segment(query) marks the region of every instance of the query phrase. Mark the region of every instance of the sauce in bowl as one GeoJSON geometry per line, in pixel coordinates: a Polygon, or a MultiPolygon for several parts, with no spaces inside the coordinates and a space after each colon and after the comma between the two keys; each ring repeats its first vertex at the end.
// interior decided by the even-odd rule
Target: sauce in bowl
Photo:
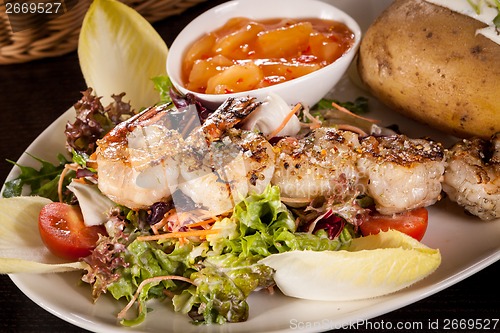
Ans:
{"type": "Polygon", "coordinates": [[[243,17],[236,17],[228,20],[225,25],[203,36],[192,44],[185,54],[182,66],[182,77],[185,87],[192,91],[208,94],[224,94],[247,91],[273,85],[294,79],[315,71],[330,64],[343,55],[354,44],[354,33],[344,24],[338,21],[315,18],[277,18],[261,20],[253,20],[243,17]]]}

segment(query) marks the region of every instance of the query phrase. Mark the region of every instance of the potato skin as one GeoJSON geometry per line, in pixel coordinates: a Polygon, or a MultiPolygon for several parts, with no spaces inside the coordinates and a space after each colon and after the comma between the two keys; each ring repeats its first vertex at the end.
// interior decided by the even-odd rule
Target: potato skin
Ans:
{"type": "Polygon", "coordinates": [[[368,29],[361,43],[358,61],[358,71],[362,80],[375,97],[391,108],[419,121],[459,137],[477,136],[487,138],[500,130],[500,46],[483,36],[475,34],[476,30],[486,25],[466,16],[421,0],[395,0],[368,29]]]}

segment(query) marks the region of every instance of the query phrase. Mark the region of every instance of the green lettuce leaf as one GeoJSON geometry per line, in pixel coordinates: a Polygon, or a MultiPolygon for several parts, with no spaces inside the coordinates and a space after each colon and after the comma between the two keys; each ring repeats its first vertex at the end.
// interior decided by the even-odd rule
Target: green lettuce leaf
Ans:
{"type": "Polygon", "coordinates": [[[368,99],[360,96],[355,99],[353,103],[352,101],[343,102],[333,99],[334,100],[326,99],[322,99],[313,107],[313,111],[317,110],[326,109],[334,109],[331,102],[334,102],[339,105],[356,114],[363,114],[368,112],[369,108],[368,99]]]}
{"type": "Polygon", "coordinates": [[[131,240],[126,246],[126,250],[118,254],[124,263],[115,273],[120,277],[107,288],[115,298],[132,299],[142,282],[150,278],[172,275],[189,279],[193,284],[176,280],[155,280],[139,291],[137,301],[139,310],[136,316],[121,321],[126,326],[135,325],[143,321],[147,312],[146,301],[155,298],[165,298],[164,291],[174,295],[172,299],[175,311],[187,314],[197,323],[217,323],[245,321],[248,317],[249,309],[247,298],[253,291],[274,285],[272,268],[258,262],[262,259],[273,254],[297,250],[310,250],[317,251],[345,249],[350,245],[351,234],[346,227],[336,241],[329,239],[326,234],[315,235],[307,233],[297,232],[293,216],[281,201],[278,187],[268,186],[263,193],[249,196],[235,207],[232,216],[215,223],[212,229],[218,229],[219,233],[207,235],[207,241],[198,243],[190,241],[183,243],[172,240],[150,241],[138,241],[136,233],[129,236],[131,240]]]}
{"type": "Polygon", "coordinates": [[[219,233],[207,237],[211,249],[208,253],[208,257],[202,263],[203,269],[194,273],[190,278],[195,281],[197,288],[191,287],[180,295],[173,298],[176,311],[188,313],[197,321],[208,323],[218,323],[244,321],[248,316],[248,305],[246,300],[253,290],[270,287],[273,283],[273,270],[264,265],[258,264],[259,260],[275,253],[280,253],[295,250],[309,250],[318,251],[347,249],[352,238],[348,228],[344,229],[337,240],[330,240],[326,235],[322,236],[296,232],[296,227],[292,215],[281,201],[279,187],[270,186],[261,194],[251,195],[235,207],[231,218],[227,218],[215,223],[213,228],[220,229],[219,233]]]}
{"type": "MultiPolygon", "coordinates": [[[[188,268],[195,263],[191,258],[190,254],[195,252],[193,243],[189,243],[181,246],[177,244],[172,251],[172,243],[159,244],[155,242],[140,241],[136,239],[127,246],[127,251],[120,254],[123,258],[126,264],[115,272],[121,277],[109,285],[107,289],[115,299],[125,298],[128,300],[132,299],[140,284],[145,280],[156,277],[167,276],[179,276],[190,275],[192,271],[188,268]]],[[[124,326],[133,326],[139,324],[145,319],[147,311],[146,302],[149,299],[163,299],[166,297],[162,290],[178,291],[188,287],[186,283],[175,280],[163,280],[147,283],[141,290],[137,299],[139,312],[136,317],[123,319],[121,322],[124,326]]]]}
{"type": "Polygon", "coordinates": [[[170,79],[167,75],[160,75],[162,76],[157,76],[152,78],[155,90],[157,90],[160,96],[160,99],[159,104],[162,104],[172,102],[172,100],[170,96],[170,89],[174,87],[170,79]]]}
{"type": "MultiPolygon", "coordinates": [[[[61,154],[58,155],[59,164],[53,164],[47,161],[26,153],[40,164],[40,168],[38,169],[28,166],[21,165],[11,160],[6,160],[10,163],[18,167],[20,171],[19,175],[15,178],[5,183],[5,187],[2,196],[5,198],[17,197],[23,195],[23,190],[25,186],[29,187],[29,194],[44,197],[54,201],[58,201],[58,184],[60,176],[68,160],[61,154]]],[[[67,185],[74,176],[74,172],[68,172],[65,178],[63,185],[67,185]]]]}
{"type": "Polygon", "coordinates": [[[222,324],[226,322],[240,322],[248,319],[249,307],[246,300],[251,293],[257,289],[270,287],[274,283],[272,277],[273,271],[270,267],[257,263],[261,256],[240,257],[229,253],[208,258],[203,262],[204,268],[192,274],[191,278],[196,286],[184,291],[178,296],[174,296],[173,300],[176,311],[191,312],[194,320],[208,324],[215,323],[222,324]]]}
{"type": "Polygon", "coordinates": [[[269,185],[263,193],[249,196],[235,207],[232,217],[216,223],[212,228],[224,230],[216,234],[206,237],[215,254],[233,253],[241,256],[258,255],[264,257],[276,253],[280,253],[295,250],[312,250],[316,251],[331,250],[338,250],[348,246],[352,235],[346,230],[338,240],[331,240],[325,235],[317,235],[301,232],[296,232],[295,222],[292,215],[281,201],[279,187],[269,185]]]}

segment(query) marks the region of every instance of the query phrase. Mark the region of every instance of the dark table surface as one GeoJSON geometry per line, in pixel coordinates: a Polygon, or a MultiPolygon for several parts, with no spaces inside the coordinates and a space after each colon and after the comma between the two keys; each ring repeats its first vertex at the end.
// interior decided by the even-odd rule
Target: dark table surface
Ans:
{"type": "MultiPolygon", "coordinates": [[[[0,180],[5,180],[11,168],[6,159],[17,160],[30,143],[50,124],[71,105],[80,98],[80,92],[86,88],[79,66],[77,55],[74,52],[63,56],[38,60],[22,64],[0,66],[0,180]]],[[[426,323],[436,321],[472,319],[476,320],[500,318],[500,310],[499,286],[500,280],[500,263],[497,262],[476,274],[434,295],[400,309],[372,319],[372,330],[362,327],[357,331],[381,331],[400,332],[395,327],[398,322],[408,325],[419,322],[426,324],[421,331],[437,332],[441,330],[430,329],[426,323]],[[391,323],[392,329],[383,329],[382,323],[391,323]]],[[[83,332],[85,331],[64,321],[47,312],[26,297],[12,282],[8,276],[2,275],[0,279],[0,332],[83,332]]],[[[187,22],[205,10],[224,1],[218,0],[211,0],[195,7],[182,14],[154,24],[156,28],[169,45],[187,22]]],[[[494,331],[500,332],[500,323],[494,331]]],[[[410,329],[406,332],[416,331],[410,329]]]]}

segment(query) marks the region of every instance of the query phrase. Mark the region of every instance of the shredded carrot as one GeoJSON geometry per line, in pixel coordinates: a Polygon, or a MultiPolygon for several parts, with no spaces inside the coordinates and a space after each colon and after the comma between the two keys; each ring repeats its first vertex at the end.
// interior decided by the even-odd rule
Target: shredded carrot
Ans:
{"type": "Polygon", "coordinates": [[[137,240],[142,241],[159,240],[163,239],[176,238],[197,237],[201,237],[206,236],[212,234],[218,233],[220,230],[209,229],[206,229],[202,230],[197,230],[183,231],[173,232],[157,235],[145,236],[141,236],[137,238],[137,240]]]}
{"type": "Polygon", "coordinates": [[[197,213],[198,220],[204,220],[213,219],[216,221],[223,217],[229,216],[232,212],[232,209],[229,210],[225,212],[223,212],[217,215],[215,215],[211,212],[207,210],[202,209],[198,209],[194,211],[193,211],[196,215],[197,213]]]}
{"type": "Polygon", "coordinates": [[[306,127],[312,130],[312,129],[316,129],[321,127],[322,125],[321,119],[320,121],[318,117],[315,117],[310,113],[309,108],[304,108],[303,113],[303,115],[306,119],[311,121],[311,123],[301,123],[301,124],[302,127],[306,127]]]}
{"type": "Polygon", "coordinates": [[[211,224],[216,222],[216,219],[214,218],[210,218],[205,220],[193,223],[186,225],[186,227],[190,229],[198,227],[203,227],[211,224]]]}
{"type": "Polygon", "coordinates": [[[190,212],[179,212],[172,216],[169,220],[173,222],[173,225],[171,231],[173,232],[178,231],[182,228],[194,222],[194,221],[198,221],[200,220],[197,216],[193,211],[188,211],[190,212]]]}
{"type": "Polygon", "coordinates": [[[89,157],[86,162],[86,166],[90,168],[96,169],[98,168],[97,159],[97,153],[95,152],[93,152],[89,157]]]}
{"type": "Polygon", "coordinates": [[[332,106],[336,108],[336,109],[349,115],[356,118],[361,119],[374,123],[380,123],[380,121],[376,119],[369,118],[360,116],[343,107],[332,101],[332,106]]]}
{"type": "Polygon", "coordinates": [[[184,246],[187,242],[186,238],[179,238],[178,240],[179,246],[184,246]]]}
{"type": "Polygon", "coordinates": [[[147,279],[141,282],[136,292],[132,298],[122,311],[119,312],[117,316],[118,319],[122,319],[125,317],[126,313],[131,307],[134,304],[145,285],[151,283],[156,282],[160,282],[166,280],[177,280],[184,281],[190,283],[194,285],[194,282],[190,279],[186,278],[182,276],[158,276],[160,277],[155,277],[147,279]]]}
{"type": "Polygon", "coordinates": [[[161,220],[161,221],[151,226],[151,228],[154,234],[157,235],[159,234],[159,232],[158,230],[163,227],[167,224],[167,221],[164,219],[161,220]]]}
{"type": "Polygon", "coordinates": [[[158,222],[151,227],[153,231],[155,234],[159,234],[159,232],[158,230],[166,225],[170,221],[170,217],[177,213],[176,212],[175,208],[170,210],[164,215],[164,216],[161,221],[158,222]]]}
{"type": "Polygon", "coordinates": [[[368,133],[367,133],[358,127],[346,124],[341,124],[337,126],[338,129],[351,131],[358,134],[362,136],[368,136],[368,133]]]}
{"type": "Polygon", "coordinates": [[[163,294],[172,299],[175,295],[175,293],[169,290],[165,289],[163,290],[163,294]]]}
{"type": "Polygon", "coordinates": [[[61,173],[60,177],[58,181],[58,196],[59,202],[63,202],[62,193],[62,191],[64,179],[68,171],[73,170],[77,171],[77,165],[76,163],[72,163],[70,164],[66,164],[64,168],[61,173]]]}
{"type": "Polygon", "coordinates": [[[301,103],[297,103],[294,107],[287,115],[280,125],[271,133],[266,137],[269,139],[275,137],[286,125],[290,120],[293,116],[295,114],[302,108],[302,104],[301,103]]]}
{"type": "Polygon", "coordinates": [[[192,211],[186,212],[177,212],[175,208],[173,208],[166,213],[162,219],[151,227],[154,234],[159,236],[161,228],[165,231],[177,232],[182,228],[194,229],[192,228],[202,227],[206,229],[210,228],[213,223],[220,220],[218,216],[214,216],[208,211],[200,209],[196,209],[192,211]]]}

